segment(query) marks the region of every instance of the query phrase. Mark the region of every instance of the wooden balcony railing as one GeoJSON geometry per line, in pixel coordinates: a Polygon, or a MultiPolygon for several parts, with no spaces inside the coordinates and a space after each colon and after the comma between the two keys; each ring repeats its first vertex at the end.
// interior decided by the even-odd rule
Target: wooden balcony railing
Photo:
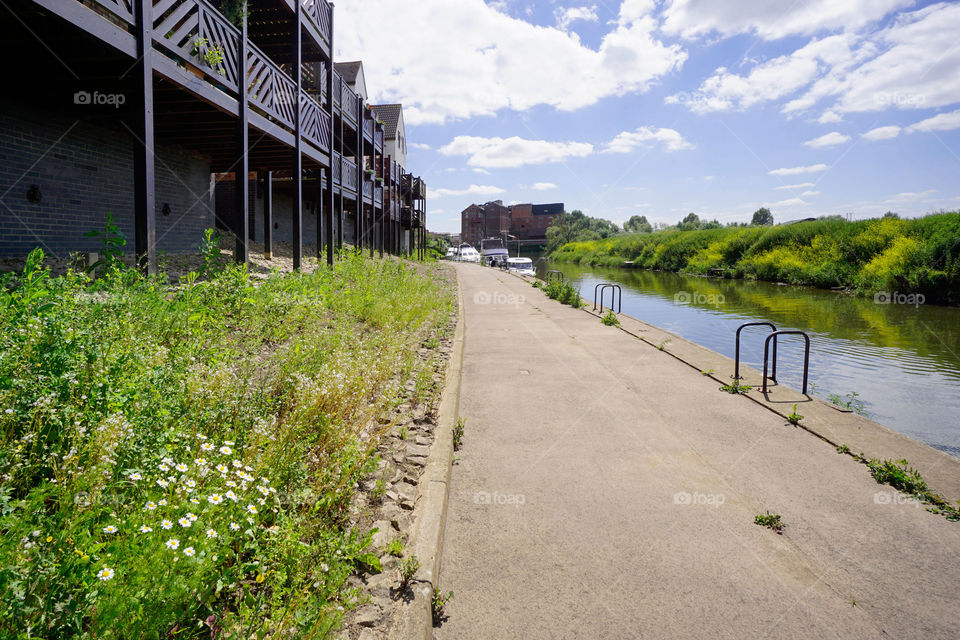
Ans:
{"type": "Polygon", "coordinates": [[[363,124],[363,132],[365,137],[372,140],[373,136],[374,128],[374,120],[370,116],[364,117],[363,124]]]}
{"type": "Polygon", "coordinates": [[[134,19],[133,2],[136,0],[96,0],[97,4],[105,8],[128,24],[134,24],[134,19]]]}
{"type": "Polygon", "coordinates": [[[384,143],[384,133],[382,129],[376,129],[374,136],[374,143],[377,148],[382,148],[384,143]]]}
{"type": "Polygon", "coordinates": [[[362,193],[364,198],[372,199],[373,195],[373,186],[372,182],[368,180],[364,180],[362,193]]]}
{"type": "Polygon", "coordinates": [[[276,64],[254,46],[250,44],[247,64],[248,74],[248,94],[251,104],[261,109],[265,114],[292,129],[294,125],[296,99],[295,95],[296,89],[294,81],[276,64]]]}
{"type": "Polygon", "coordinates": [[[324,43],[329,50],[331,38],[331,30],[333,6],[325,0],[301,0],[302,7],[304,16],[312,22],[324,40],[324,43]]]}
{"type": "Polygon", "coordinates": [[[357,190],[357,171],[355,163],[351,160],[342,156],[340,159],[341,169],[341,182],[342,186],[356,192],[357,190]]]}
{"type": "Polygon", "coordinates": [[[382,204],[383,200],[383,189],[382,185],[374,185],[374,203],[382,204]]]}
{"type": "Polygon", "coordinates": [[[340,90],[340,100],[342,112],[345,117],[356,125],[359,115],[359,103],[358,96],[350,87],[346,82],[342,82],[340,90]]]}

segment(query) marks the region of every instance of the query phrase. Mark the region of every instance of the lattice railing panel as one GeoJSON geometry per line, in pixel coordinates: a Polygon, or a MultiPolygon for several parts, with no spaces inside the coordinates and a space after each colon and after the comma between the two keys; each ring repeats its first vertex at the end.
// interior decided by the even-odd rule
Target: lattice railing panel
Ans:
{"type": "Polygon", "coordinates": [[[325,43],[328,47],[331,39],[331,27],[333,7],[325,0],[302,0],[302,7],[305,15],[317,28],[325,43]]]}
{"type": "Polygon", "coordinates": [[[154,0],[154,40],[177,56],[202,70],[205,74],[234,91],[238,89],[238,79],[240,75],[239,52],[239,31],[218,11],[202,0],[154,0]]]}
{"type": "Polygon", "coordinates": [[[351,160],[347,158],[341,158],[342,186],[343,186],[355,192],[357,191],[358,177],[356,164],[351,160]]]}
{"type": "Polygon", "coordinates": [[[304,138],[311,142],[320,149],[325,150],[330,148],[331,123],[329,114],[323,111],[322,107],[310,96],[305,92],[301,91],[300,110],[301,128],[304,138]]]}
{"type": "Polygon", "coordinates": [[[296,105],[294,81],[278,66],[257,48],[251,44],[248,50],[247,66],[248,82],[248,95],[250,102],[292,130],[295,125],[296,105]]]}
{"type": "Polygon", "coordinates": [[[127,23],[131,25],[135,24],[133,0],[96,0],[97,4],[103,7],[127,23]]]}

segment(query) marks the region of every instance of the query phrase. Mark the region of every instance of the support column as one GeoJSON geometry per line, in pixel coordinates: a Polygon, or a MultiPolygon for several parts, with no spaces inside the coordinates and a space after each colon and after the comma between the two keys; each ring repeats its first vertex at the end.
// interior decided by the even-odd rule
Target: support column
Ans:
{"type": "Polygon", "coordinates": [[[363,105],[362,98],[358,95],[355,102],[355,118],[357,125],[357,134],[355,152],[355,156],[358,180],[357,183],[357,196],[355,204],[354,217],[354,251],[360,251],[360,242],[361,238],[360,231],[360,221],[362,212],[363,202],[364,159],[363,150],[363,105]]]}
{"type": "MultiPolygon", "coordinates": [[[[316,176],[316,192],[315,196],[316,200],[316,249],[318,264],[323,260],[324,250],[324,242],[328,240],[330,236],[330,230],[324,223],[330,210],[326,205],[323,186],[324,170],[319,168],[315,170],[316,176]]],[[[332,190],[332,183],[330,187],[332,190]]]]}
{"type": "Polygon", "coordinates": [[[131,129],[134,136],[134,181],[135,249],[137,264],[145,266],[148,274],[155,274],[157,270],[154,132],[154,115],[152,63],[153,54],[152,41],[152,0],[135,0],[137,61],[134,72],[137,88],[137,102],[132,109],[131,129]]]}
{"type": "Polygon", "coordinates": [[[246,263],[249,257],[249,196],[248,131],[247,71],[246,66],[248,42],[247,37],[247,20],[244,12],[242,19],[239,49],[238,109],[237,127],[235,140],[237,159],[234,169],[235,181],[234,195],[235,199],[235,222],[234,231],[236,238],[234,258],[237,263],[246,263]]]}
{"type": "Polygon", "coordinates": [[[295,28],[293,64],[295,85],[294,142],[292,174],[293,269],[299,271],[302,267],[302,211],[303,207],[302,180],[302,150],[301,107],[300,103],[302,84],[302,6],[300,2],[294,2],[295,8],[295,28]]]}
{"type": "Polygon", "coordinates": [[[271,260],[272,256],[273,194],[273,171],[261,172],[265,184],[264,195],[264,224],[263,228],[264,248],[264,259],[271,260]]]}
{"type": "Polygon", "coordinates": [[[335,128],[333,82],[334,69],[333,62],[334,42],[334,4],[329,2],[330,46],[330,54],[328,62],[329,67],[326,76],[327,110],[330,116],[330,147],[329,151],[330,167],[327,173],[328,177],[328,191],[326,195],[327,199],[324,208],[324,224],[326,231],[326,257],[327,265],[332,267],[334,263],[334,242],[333,219],[334,206],[333,161],[340,161],[335,158],[334,152],[335,140],[335,128]]]}

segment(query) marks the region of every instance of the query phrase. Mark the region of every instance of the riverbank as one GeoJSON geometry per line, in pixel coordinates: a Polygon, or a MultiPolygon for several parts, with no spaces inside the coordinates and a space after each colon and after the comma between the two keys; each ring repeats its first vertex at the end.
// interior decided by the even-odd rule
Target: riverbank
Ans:
{"type": "Polygon", "coordinates": [[[839,287],[864,295],[887,294],[921,294],[927,303],[960,305],[960,213],[946,213],[911,219],[886,218],[871,220],[848,221],[841,219],[825,219],[766,227],[732,227],[692,231],[669,230],[643,234],[625,234],[601,240],[568,243],[550,255],[551,259],[588,265],[622,266],[629,261],[631,267],[814,286],[827,289],[839,287]]]}
{"type": "MultiPolygon", "coordinates": [[[[596,316],[557,303],[515,276],[469,265],[457,265],[465,307],[465,346],[460,413],[467,425],[451,485],[440,588],[456,592],[436,638],[564,637],[569,638],[628,637],[952,637],[957,559],[952,551],[960,542],[960,525],[922,509],[889,486],[877,484],[864,467],[820,439],[745,398],[718,391],[719,383],[664,351],[614,327],[604,326],[596,316]],[[753,522],[768,512],[782,517],[782,536],[753,522]]],[[[946,466],[957,463],[930,449],[946,466]]]]}
{"type": "MultiPolygon", "coordinates": [[[[453,289],[437,268],[392,259],[376,260],[345,253],[332,271],[325,268],[302,274],[273,272],[265,260],[255,279],[242,266],[210,264],[202,277],[188,276],[174,288],[125,268],[92,283],[76,272],[53,278],[36,260],[13,282],[7,277],[0,317],[3,344],[0,365],[2,529],[0,585],[6,595],[0,615],[3,634],[110,638],[175,634],[185,637],[284,635],[322,636],[338,628],[361,599],[365,576],[378,574],[395,584],[396,561],[385,546],[398,539],[401,550],[422,458],[415,457],[432,442],[432,421],[455,321],[453,289]]],[[[389,614],[392,601],[378,599],[363,612],[369,625],[389,614]]]]}

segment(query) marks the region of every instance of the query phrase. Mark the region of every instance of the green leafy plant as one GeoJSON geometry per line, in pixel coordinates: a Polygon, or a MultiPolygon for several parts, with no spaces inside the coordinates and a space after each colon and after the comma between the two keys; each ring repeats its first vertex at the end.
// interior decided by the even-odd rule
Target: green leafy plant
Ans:
{"type": "Polygon", "coordinates": [[[866,464],[873,478],[880,484],[887,484],[913,497],[930,506],[927,510],[942,515],[951,521],[960,521],[960,509],[946,501],[942,496],[932,491],[929,487],[919,471],[910,466],[907,460],[902,459],[895,461],[874,459],[866,460],[861,453],[858,460],[866,464]]]}
{"type": "Polygon", "coordinates": [[[735,380],[730,384],[721,386],[719,390],[732,394],[745,394],[751,390],[753,386],[741,384],[739,380],[735,380]]]}
{"type": "Polygon", "coordinates": [[[846,409],[863,416],[867,415],[864,402],[859,399],[857,391],[846,394],[846,399],[842,398],[839,394],[830,394],[828,401],[839,407],[846,409]]]}
{"type": "Polygon", "coordinates": [[[465,420],[461,417],[459,417],[453,429],[453,446],[455,451],[457,451],[461,448],[465,425],[465,420]]]}
{"type": "Polygon", "coordinates": [[[220,259],[221,255],[219,246],[220,236],[215,229],[209,228],[204,231],[204,234],[199,248],[203,261],[200,270],[200,274],[209,276],[219,270],[221,266],[220,259]]]}
{"type": "Polygon", "coordinates": [[[433,624],[436,625],[442,621],[444,617],[446,604],[454,598],[454,592],[451,590],[445,595],[440,592],[435,591],[432,597],[431,605],[433,624]]]}
{"type": "Polygon", "coordinates": [[[665,351],[666,350],[666,346],[673,340],[670,339],[666,339],[662,341],[657,345],[657,349],[661,351],[665,351]]]}
{"type": "Polygon", "coordinates": [[[386,547],[386,552],[390,555],[396,557],[402,557],[404,549],[404,545],[403,541],[399,538],[395,538],[389,542],[386,547]]]}
{"type": "Polygon", "coordinates": [[[97,238],[101,241],[100,258],[87,269],[91,273],[98,270],[108,272],[123,265],[122,260],[124,252],[123,248],[128,244],[125,236],[114,221],[111,212],[108,212],[106,221],[103,230],[91,230],[85,233],[84,237],[97,238]]]}
{"type": "Polygon", "coordinates": [[[224,58],[224,50],[221,44],[217,43],[212,43],[203,37],[199,37],[194,40],[193,47],[193,55],[200,59],[209,67],[220,75],[225,75],[226,71],[223,66],[224,58]]]}
{"type": "Polygon", "coordinates": [[[786,525],[782,522],[780,514],[771,514],[768,510],[765,514],[757,515],[754,520],[755,524],[769,528],[782,536],[783,529],[786,525]]]}
{"type": "Polygon", "coordinates": [[[578,290],[565,280],[557,279],[553,279],[548,283],[544,289],[547,296],[560,302],[574,307],[579,309],[583,307],[584,303],[579,294],[578,290]]]}
{"type": "Polygon", "coordinates": [[[794,404],[791,413],[787,417],[788,422],[796,426],[800,423],[804,416],[800,415],[797,411],[797,406],[798,405],[794,404]]]}
{"type": "Polygon", "coordinates": [[[836,447],[837,454],[849,454],[851,451],[849,447],[845,444],[841,444],[836,447]]]}
{"type": "Polygon", "coordinates": [[[611,310],[601,318],[602,325],[611,326],[620,326],[620,322],[616,314],[611,310]]]}
{"type": "Polygon", "coordinates": [[[413,578],[419,569],[420,565],[419,561],[416,555],[413,555],[401,561],[399,568],[400,576],[400,585],[402,589],[405,589],[413,578]]]}
{"type": "Polygon", "coordinates": [[[711,369],[702,370],[701,373],[704,376],[711,376],[714,372],[714,371],[711,367],[711,369]]]}

